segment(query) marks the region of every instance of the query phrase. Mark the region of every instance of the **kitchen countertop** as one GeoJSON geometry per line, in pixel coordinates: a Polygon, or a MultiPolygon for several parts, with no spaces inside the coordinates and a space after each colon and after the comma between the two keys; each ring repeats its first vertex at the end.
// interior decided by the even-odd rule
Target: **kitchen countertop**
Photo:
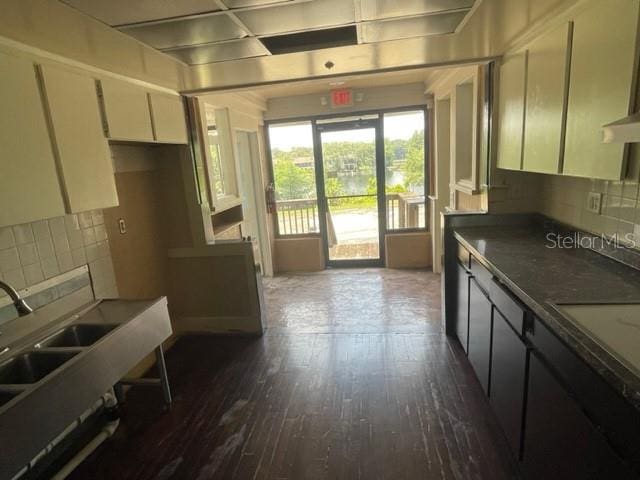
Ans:
{"type": "Polygon", "coordinates": [[[460,227],[454,228],[454,236],[475,256],[552,330],[570,346],[573,350],[640,411],[640,378],[604,349],[550,304],[574,303],[640,303],[640,271],[585,248],[550,248],[546,230],[539,224],[507,225],[460,227]]]}

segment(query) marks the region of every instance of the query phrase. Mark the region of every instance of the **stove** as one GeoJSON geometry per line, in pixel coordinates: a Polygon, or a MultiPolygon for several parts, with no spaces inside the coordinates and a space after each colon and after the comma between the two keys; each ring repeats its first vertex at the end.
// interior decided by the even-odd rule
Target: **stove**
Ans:
{"type": "Polygon", "coordinates": [[[555,308],[587,335],[609,353],[616,358],[634,373],[640,377],[640,304],[597,304],[555,304],[555,308]]]}

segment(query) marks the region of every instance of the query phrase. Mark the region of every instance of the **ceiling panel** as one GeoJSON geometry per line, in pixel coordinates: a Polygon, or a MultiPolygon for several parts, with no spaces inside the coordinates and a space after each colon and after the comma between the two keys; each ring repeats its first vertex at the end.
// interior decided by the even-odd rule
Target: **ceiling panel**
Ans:
{"type": "Polygon", "coordinates": [[[247,33],[226,15],[207,15],[198,17],[176,21],[146,25],[121,28],[122,31],[158,49],[165,49],[175,47],[196,45],[245,37],[247,33]]]}
{"type": "Polygon", "coordinates": [[[223,0],[223,2],[227,7],[232,8],[240,8],[257,6],[261,6],[279,3],[281,4],[290,2],[295,0],[223,0]]]}
{"type": "Polygon", "coordinates": [[[431,13],[457,9],[471,8],[475,0],[405,0],[401,1],[393,0],[361,0],[361,6],[362,18],[364,21],[371,20],[375,20],[394,17],[415,15],[431,13]]]}
{"type": "Polygon", "coordinates": [[[367,43],[380,42],[384,41],[415,37],[453,33],[465,16],[467,12],[460,12],[456,13],[441,14],[418,17],[406,18],[395,20],[381,21],[366,23],[362,25],[362,42],[367,43]]]}
{"type": "Polygon", "coordinates": [[[236,12],[237,17],[256,35],[269,35],[311,29],[316,29],[347,24],[355,21],[354,4],[352,0],[315,0],[315,1],[248,11],[236,12]]]}
{"type": "Polygon", "coordinates": [[[220,10],[214,0],[110,0],[60,0],[64,3],[111,26],[149,21],[215,11],[220,10]]]}
{"type": "Polygon", "coordinates": [[[260,56],[269,54],[268,50],[262,44],[257,38],[246,38],[245,39],[235,40],[222,43],[183,48],[166,51],[169,54],[188,64],[193,65],[212,63],[236,59],[260,56]]]}

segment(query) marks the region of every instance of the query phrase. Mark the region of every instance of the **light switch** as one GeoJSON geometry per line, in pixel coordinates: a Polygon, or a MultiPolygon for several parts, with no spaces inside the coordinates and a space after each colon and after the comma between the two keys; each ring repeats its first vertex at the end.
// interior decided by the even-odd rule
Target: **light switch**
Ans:
{"type": "Polygon", "coordinates": [[[589,192],[588,197],[588,202],[587,209],[591,212],[598,214],[602,213],[601,212],[601,208],[602,194],[597,192],[589,192]]]}
{"type": "Polygon", "coordinates": [[[127,229],[125,220],[123,218],[119,218],[121,219],[118,219],[118,226],[120,234],[125,234],[127,233],[127,229]]]}

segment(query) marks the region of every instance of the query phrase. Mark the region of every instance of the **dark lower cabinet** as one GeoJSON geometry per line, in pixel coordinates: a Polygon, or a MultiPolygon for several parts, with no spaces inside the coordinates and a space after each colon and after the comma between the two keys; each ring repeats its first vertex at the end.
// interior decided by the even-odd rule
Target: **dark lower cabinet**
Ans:
{"type": "Polygon", "coordinates": [[[489,394],[489,383],[490,361],[491,342],[492,304],[484,292],[479,286],[475,278],[471,277],[469,284],[469,316],[468,339],[468,358],[486,394],[489,394]]]}
{"type": "Polygon", "coordinates": [[[523,468],[526,478],[533,480],[573,480],[628,479],[637,478],[611,449],[606,441],[583,412],[579,405],[569,394],[535,353],[531,353],[530,359],[523,456],[523,468]]]}
{"type": "Polygon", "coordinates": [[[466,269],[459,265],[457,265],[458,273],[457,307],[456,314],[456,334],[465,352],[468,352],[468,323],[469,301],[469,288],[470,276],[466,269]]]}
{"type": "Polygon", "coordinates": [[[527,348],[525,344],[497,309],[493,310],[493,336],[491,369],[490,402],[516,458],[520,456],[526,376],[527,348]]]}

